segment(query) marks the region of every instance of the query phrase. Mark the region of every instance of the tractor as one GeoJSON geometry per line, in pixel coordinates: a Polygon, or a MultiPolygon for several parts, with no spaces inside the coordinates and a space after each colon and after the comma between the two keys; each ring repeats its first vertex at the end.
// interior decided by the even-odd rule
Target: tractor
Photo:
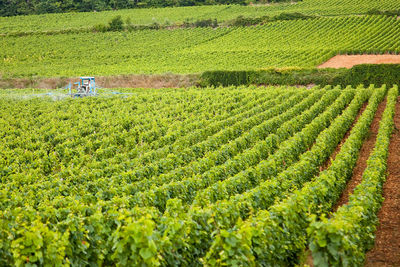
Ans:
{"type": "Polygon", "coordinates": [[[77,85],[77,91],[74,93],[72,93],[71,88],[71,84],[69,84],[69,95],[70,95],[75,98],[76,97],[83,98],[81,97],[92,96],[96,96],[97,94],[97,92],[95,82],[95,78],[93,77],[80,77],[80,81],[73,84],[76,85],[77,85]]]}

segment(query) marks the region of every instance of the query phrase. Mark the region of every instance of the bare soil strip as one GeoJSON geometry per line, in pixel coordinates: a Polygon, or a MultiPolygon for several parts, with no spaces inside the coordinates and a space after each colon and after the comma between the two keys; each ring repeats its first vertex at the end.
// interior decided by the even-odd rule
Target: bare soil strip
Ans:
{"type": "MultiPolygon", "coordinates": [[[[135,75],[104,76],[96,76],[96,85],[105,88],[177,88],[188,87],[196,85],[197,78],[198,78],[196,74],[185,75],[173,74],[143,75],[139,74],[135,75]]],[[[0,88],[39,88],[50,89],[61,88],[67,86],[69,82],[73,83],[78,81],[79,77],[74,78],[31,78],[33,79],[26,78],[4,79],[0,79],[0,88]]]]}
{"type": "MultiPolygon", "coordinates": [[[[350,127],[341,141],[337,146],[329,159],[325,161],[323,165],[320,168],[320,172],[321,172],[327,169],[335,159],[337,154],[338,154],[343,144],[345,143],[351,132],[351,131],[366,108],[369,102],[365,102],[359,111],[351,127],[350,127]]],[[[308,266],[313,267],[313,260],[311,252],[308,248],[305,253],[305,262],[308,266]]]]}
{"type": "Polygon", "coordinates": [[[333,57],[324,63],[318,66],[318,68],[350,68],[355,65],[364,64],[400,64],[400,55],[385,54],[383,55],[337,55],[333,57]]]}
{"type": "Polygon", "coordinates": [[[392,135],[389,147],[388,164],[388,176],[383,188],[383,196],[385,199],[378,215],[380,224],[377,229],[376,234],[375,244],[373,249],[367,253],[366,262],[365,266],[369,267],[376,266],[400,266],[400,96],[397,101],[395,115],[394,119],[395,127],[394,131],[392,135]]]}
{"type": "Polygon", "coordinates": [[[349,197],[352,193],[357,185],[362,181],[362,176],[364,171],[367,166],[367,160],[370,154],[374,147],[377,135],[379,128],[379,123],[382,117],[384,110],[386,106],[386,99],[380,103],[376,112],[374,118],[370,127],[370,131],[368,137],[364,142],[360,151],[359,157],[358,157],[355,168],[353,170],[352,178],[348,182],[341,196],[337,202],[332,208],[332,212],[336,212],[339,207],[347,203],[349,199],[349,197]]]}

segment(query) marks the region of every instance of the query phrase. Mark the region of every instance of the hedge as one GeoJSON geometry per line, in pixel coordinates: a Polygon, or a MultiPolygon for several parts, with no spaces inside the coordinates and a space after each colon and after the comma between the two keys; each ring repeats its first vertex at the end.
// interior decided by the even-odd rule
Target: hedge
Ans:
{"type": "Polygon", "coordinates": [[[386,84],[389,88],[396,84],[400,84],[400,64],[380,64],[378,65],[366,64],[357,65],[350,69],[297,69],[279,70],[275,69],[263,70],[235,71],[208,71],[201,74],[199,81],[200,86],[234,86],[255,84],[258,85],[305,85],[314,84],[323,86],[328,85],[340,85],[344,88],[348,85],[357,86],[364,83],[364,87],[373,84],[378,87],[386,84]]]}

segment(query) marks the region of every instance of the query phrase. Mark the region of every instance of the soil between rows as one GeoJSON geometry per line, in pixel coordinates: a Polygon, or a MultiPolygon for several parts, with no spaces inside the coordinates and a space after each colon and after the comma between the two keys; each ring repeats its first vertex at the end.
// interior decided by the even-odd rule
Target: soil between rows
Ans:
{"type": "Polygon", "coordinates": [[[371,124],[369,133],[367,138],[364,142],[360,151],[359,157],[358,157],[355,168],[353,170],[352,177],[347,183],[346,187],[342,193],[341,197],[339,199],[332,209],[332,212],[336,212],[339,207],[346,204],[348,201],[350,196],[353,192],[355,188],[362,180],[362,176],[364,171],[367,166],[367,160],[370,154],[374,147],[379,128],[379,123],[381,119],[386,106],[386,99],[379,104],[373,120],[371,124]]]}
{"type": "Polygon", "coordinates": [[[376,232],[375,244],[372,250],[367,253],[366,262],[365,266],[369,267],[376,266],[400,266],[400,96],[397,100],[394,120],[395,128],[392,134],[389,146],[388,165],[388,175],[385,183],[383,187],[383,196],[385,199],[380,210],[378,215],[379,221],[379,225],[376,232]]]}

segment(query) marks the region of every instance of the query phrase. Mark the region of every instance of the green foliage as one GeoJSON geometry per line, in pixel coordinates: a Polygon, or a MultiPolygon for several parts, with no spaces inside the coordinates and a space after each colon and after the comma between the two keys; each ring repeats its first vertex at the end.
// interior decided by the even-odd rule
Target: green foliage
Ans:
{"type": "MultiPolygon", "coordinates": [[[[173,1],[169,0],[165,1],[157,0],[137,0],[133,1],[125,0],[112,1],[108,0],[91,0],[87,1],[71,0],[67,1],[53,0],[33,0],[29,1],[16,0],[12,1],[5,1],[4,5],[1,6],[0,11],[0,16],[13,16],[18,15],[39,14],[50,13],[71,12],[104,11],[102,10],[119,9],[153,7],[170,7],[174,6],[178,7],[183,6],[208,5],[222,5],[233,4],[242,5],[246,4],[245,0],[180,0],[173,1]]],[[[277,2],[285,2],[289,0],[277,0],[277,2]]]]}
{"type": "Polygon", "coordinates": [[[355,86],[361,84],[367,85],[370,84],[374,84],[378,86],[381,86],[385,84],[390,87],[400,83],[400,64],[380,64],[378,65],[367,64],[363,65],[357,65],[353,67],[347,72],[340,76],[336,77],[333,81],[334,84],[339,84],[343,85],[347,84],[355,86]]]}
{"type": "Polygon", "coordinates": [[[363,64],[354,66],[350,69],[296,69],[278,70],[242,71],[209,71],[202,73],[199,79],[199,85],[204,86],[211,86],[248,85],[252,84],[259,85],[265,84],[274,85],[303,85],[314,84],[323,86],[328,85],[340,85],[344,87],[350,85],[355,87],[361,84],[365,86],[372,84],[379,86],[386,84],[390,87],[400,83],[400,65],[396,64],[363,64]]]}
{"type": "Polygon", "coordinates": [[[120,15],[119,15],[115,17],[109,22],[108,29],[110,31],[122,31],[124,28],[124,23],[120,15]]]}
{"type": "Polygon", "coordinates": [[[109,31],[109,27],[108,27],[104,24],[98,24],[93,27],[93,31],[98,32],[104,32],[102,33],[109,31]]]}
{"type": "Polygon", "coordinates": [[[199,20],[195,21],[193,25],[195,26],[193,27],[214,27],[214,28],[218,26],[218,23],[217,19],[211,20],[212,19],[207,19],[205,20],[199,20]]]}
{"type": "Polygon", "coordinates": [[[243,27],[247,26],[256,25],[267,23],[271,19],[267,16],[257,17],[245,17],[242,15],[241,15],[236,18],[235,19],[228,22],[227,25],[237,27],[243,27]]]}
{"type": "Polygon", "coordinates": [[[369,10],[366,14],[371,15],[377,15],[394,16],[400,16],[400,9],[394,10],[381,10],[377,8],[369,10]]]}
{"type": "MultiPolygon", "coordinates": [[[[97,33],[92,32],[48,35],[33,35],[17,37],[8,36],[0,39],[2,58],[0,62],[2,78],[35,76],[44,77],[60,76],[65,77],[77,76],[85,74],[98,75],[108,75],[142,73],[150,74],[171,72],[184,74],[218,70],[230,71],[235,70],[251,71],[272,68],[312,68],[340,52],[357,53],[373,53],[377,51],[397,53],[400,49],[397,41],[400,36],[399,21],[391,17],[381,16],[367,16],[363,17],[337,17],[273,22],[254,27],[204,28],[164,30],[150,30],[97,33]],[[281,36],[288,36],[284,40],[281,36]],[[86,60],[80,60],[84,56],[86,60]]],[[[329,81],[332,72],[320,70],[305,76],[304,83],[318,76],[319,72],[325,73],[320,79],[329,81]]],[[[266,79],[286,80],[286,71],[279,71],[279,73],[266,72],[266,79]]],[[[290,76],[288,71],[289,85],[291,79],[296,80],[299,75],[290,76]]],[[[264,83],[261,75],[261,81],[256,83],[264,83]]]]}
{"type": "Polygon", "coordinates": [[[96,32],[101,32],[103,33],[109,31],[122,31],[125,29],[131,29],[130,25],[128,25],[129,21],[128,21],[126,27],[120,15],[117,16],[111,19],[108,25],[102,24],[98,24],[93,27],[93,31],[96,32]]]}
{"type": "Polygon", "coordinates": [[[69,236],[69,231],[63,233],[51,231],[48,227],[39,220],[35,220],[29,225],[23,225],[20,229],[15,232],[16,234],[11,244],[11,251],[13,255],[15,265],[18,266],[34,265],[49,266],[56,266],[67,265],[68,261],[65,257],[66,255],[66,249],[69,236]]]}
{"type": "Polygon", "coordinates": [[[304,15],[304,14],[297,12],[293,13],[281,13],[281,14],[274,17],[273,16],[273,20],[277,21],[280,20],[301,20],[315,18],[315,16],[304,15]]]}
{"type": "MultiPolygon", "coordinates": [[[[317,88],[305,89],[285,87],[269,88],[234,88],[172,89],[146,90],[120,89],[131,94],[92,98],[55,100],[25,90],[0,92],[0,133],[4,138],[0,145],[0,239],[0,266],[25,265],[28,259],[32,264],[53,266],[66,265],[142,266],[200,265],[257,265],[261,264],[294,265],[308,241],[306,231],[313,218],[329,210],[345,186],[378,105],[385,95],[386,89],[317,88]],[[353,123],[365,101],[369,103],[329,168],[321,173],[321,168],[353,123]]],[[[372,197],[354,197],[351,213],[358,214],[354,209],[367,199],[374,213],[381,198],[379,188],[368,183],[354,194],[367,194],[372,197]]],[[[377,171],[383,174],[385,158],[377,155],[368,164],[375,167],[367,175],[374,178],[377,171]]],[[[374,228],[373,216],[363,217],[362,229],[368,228],[368,237],[374,228]]],[[[398,91],[396,86],[389,94],[388,106],[393,104],[398,91]]],[[[393,108],[391,113],[385,112],[382,126],[393,116],[393,108]]],[[[387,145],[387,138],[382,138],[379,154],[387,145]]],[[[345,216],[353,221],[357,216],[345,216]]]]}
{"type": "Polygon", "coordinates": [[[320,70],[322,69],[287,69],[280,70],[268,69],[270,70],[250,71],[207,71],[202,74],[199,79],[199,85],[204,86],[211,86],[248,85],[253,84],[260,85],[264,84],[275,85],[302,85],[317,84],[323,86],[331,84],[332,85],[342,84],[337,82],[343,75],[347,73],[347,70],[341,69],[336,70],[332,69],[320,70]]]}
{"type": "Polygon", "coordinates": [[[310,248],[312,252],[314,260],[314,264],[320,266],[362,266],[365,258],[365,252],[373,246],[374,234],[378,221],[377,214],[383,200],[382,195],[382,190],[383,184],[386,178],[386,163],[390,138],[393,128],[393,120],[397,98],[399,92],[396,85],[388,93],[386,108],[381,119],[375,146],[367,162],[367,167],[364,171],[362,178],[362,182],[356,187],[347,204],[342,206],[328,219],[324,217],[319,221],[314,221],[311,225],[308,230],[310,234],[310,248]]]}
{"type": "Polygon", "coordinates": [[[156,236],[153,231],[155,224],[151,219],[151,217],[146,217],[144,216],[133,222],[131,218],[127,218],[126,225],[120,227],[113,233],[113,248],[114,252],[110,259],[117,261],[117,266],[125,266],[129,265],[133,266],[156,266],[160,265],[160,260],[157,256],[157,243],[160,243],[159,237],[156,236]]]}
{"type": "MultiPolygon", "coordinates": [[[[257,264],[292,265],[298,263],[298,258],[307,244],[306,229],[310,222],[311,217],[323,211],[327,211],[339,196],[347,179],[351,174],[356,161],[358,152],[368,132],[367,130],[373,118],[378,105],[385,95],[386,88],[375,91],[366,109],[353,128],[349,136],[329,168],[310,181],[305,183],[298,190],[294,185],[294,191],[281,201],[277,201],[267,210],[261,210],[246,221],[237,225],[233,230],[233,235],[243,237],[231,251],[224,251],[230,255],[228,261],[237,261],[238,265],[252,263],[252,259],[257,259],[257,264]]],[[[350,127],[362,104],[366,100],[361,97],[351,104],[344,114],[336,119],[334,123],[336,129],[343,127],[342,134],[346,132],[347,127],[350,127]]],[[[207,254],[206,261],[212,261],[216,258],[220,259],[223,252],[223,243],[214,243],[213,248],[207,254]]],[[[327,138],[337,137],[340,142],[341,137],[336,134],[325,132],[327,138]]],[[[323,150],[327,147],[322,143],[319,149],[323,150]]]]}
{"type": "MultiPolygon", "coordinates": [[[[171,24],[181,25],[185,21],[189,20],[193,22],[197,20],[217,19],[219,23],[228,23],[242,15],[245,20],[258,19],[265,17],[271,18],[278,16],[282,13],[299,13],[310,16],[323,16],[364,14],[374,8],[381,10],[394,10],[398,9],[398,0],[392,0],[373,1],[369,0],[347,0],[345,3],[341,0],[309,0],[298,2],[294,4],[251,5],[247,6],[237,5],[192,6],[184,7],[150,8],[128,9],[99,12],[74,13],[54,14],[47,14],[13,17],[0,17],[0,33],[7,34],[49,32],[61,32],[66,29],[72,29],[75,31],[84,29],[88,31],[96,25],[102,23],[109,21],[117,15],[121,15],[123,20],[131,19],[129,24],[138,26],[143,25],[149,25],[156,23],[163,26],[167,21],[171,24]]],[[[29,4],[35,1],[24,1],[19,7],[25,6],[29,14],[32,8],[29,4]]],[[[62,2],[65,7],[71,6],[71,0],[62,2]]],[[[12,7],[7,8],[7,4],[12,2],[6,2],[4,5],[5,9],[12,11],[12,7]]],[[[117,5],[125,1],[113,1],[117,5]]],[[[88,6],[90,6],[90,2],[84,1],[88,6]]]]}
{"type": "Polygon", "coordinates": [[[235,85],[233,86],[245,85],[249,85],[255,81],[253,77],[257,77],[257,75],[260,75],[260,72],[254,71],[207,71],[202,73],[200,77],[200,85],[207,87],[208,86],[228,86],[235,85]]]}

